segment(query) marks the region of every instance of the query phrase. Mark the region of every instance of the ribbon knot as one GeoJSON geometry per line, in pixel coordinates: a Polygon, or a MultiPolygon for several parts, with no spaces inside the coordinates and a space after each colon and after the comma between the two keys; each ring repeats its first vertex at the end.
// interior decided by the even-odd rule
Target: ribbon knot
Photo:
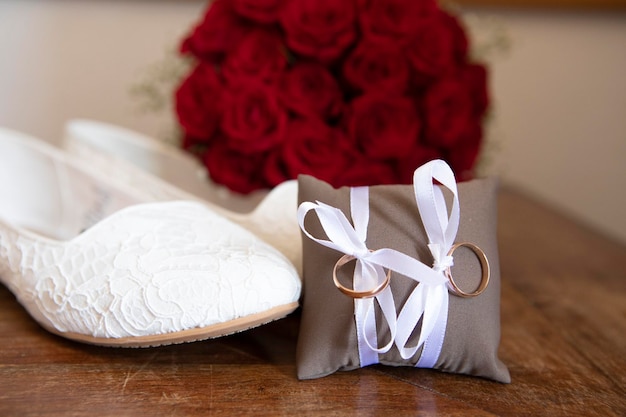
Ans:
{"type": "Polygon", "coordinates": [[[355,250],[351,253],[347,253],[347,254],[352,256],[358,260],[362,262],[367,262],[367,258],[371,255],[372,251],[371,251],[366,247],[364,248],[359,248],[355,250]]]}
{"type": "Polygon", "coordinates": [[[446,250],[442,245],[436,244],[428,244],[428,247],[433,257],[433,269],[438,272],[443,272],[454,265],[453,256],[448,254],[449,250],[446,250]]]}

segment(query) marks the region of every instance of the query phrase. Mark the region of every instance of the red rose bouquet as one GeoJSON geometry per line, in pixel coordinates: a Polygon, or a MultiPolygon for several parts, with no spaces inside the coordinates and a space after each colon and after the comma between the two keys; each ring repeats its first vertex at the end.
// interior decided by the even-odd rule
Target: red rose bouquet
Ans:
{"type": "Polygon", "coordinates": [[[215,0],[209,6],[203,18],[182,42],[181,52],[194,58],[195,65],[176,90],[175,101],[177,116],[184,135],[182,146],[202,158],[213,180],[237,192],[247,193],[257,189],[270,188],[301,173],[310,174],[338,187],[392,183],[411,183],[413,170],[430,159],[446,159],[460,179],[470,178],[481,146],[483,120],[489,103],[485,66],[469,61],[466,33],[457,18],[439,7],[435,0],[215,0]]]}

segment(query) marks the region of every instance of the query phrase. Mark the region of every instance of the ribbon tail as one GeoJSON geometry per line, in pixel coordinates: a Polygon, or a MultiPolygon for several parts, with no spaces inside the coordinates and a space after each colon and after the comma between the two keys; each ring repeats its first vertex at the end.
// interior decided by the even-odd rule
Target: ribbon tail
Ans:
{"type": "MultiPolygon", "coordinates": [[[[390,341],[384,346],[378,349],[378,343],[377,336],[375,332],[372,334],[375,336],[373,342],[371,337],[366,337],[366,333],[362,333],[363,340],[370,350],[376,353],[385,353],[389,351],[393,345],[396,338],[397,327],[396,323],[397,321],[396,316],[395,305],[393,300],[393,296],[389,287],[388,287],[375,297],[379,304],[380,305],[383,316],[389,327],[390,335],[390,341]]],[[[372,308],[368,308],[362,321],[366,323],[371,320],[368,316],[374,316],[373,303],[371,304],[372,308]]],[[[365,326],[363,326],[362,330],[365,330],[365,326]]]]}
{"type": "MultiPolygon", "coordinates": [[[[354,299],[354,306],[357,337],[360,365],[362,367],[378,363],[377,340],[377,332],[376,317],[374,313],[374,298],[354,299]]],[[[383,273],[382,268],[367,264],[357,260],[355,269],[353,285],[355,290],[360,291],[367,289],[376,284],[376,278],[379,273],[383,273]]]]}
{"type": "Polygon", "coordinates": [[[406,360],[412,357],[420,347],[419,343],[416,347],[407,348],[406,345],[412,333],[417,326],[420,319],[423,315],[426,304],[425,301],[425,285],[418,285],[412,292],[403,307],[398,316],[396,344],[402,358],[406,360]]]}
{"type": "Polygon", "coordinates": [[[371,348],[368,340],[372,339],[377,340],[377,333],[375,315],[373,314],[368,314],[369,310],[374,308],[374,300],[370,298],[364,299],[355,299],[354,302],[357,337],[357,343],[360,363],[360,367],[364,367],[370,365],[378,363],[378,354],[376,350],[371,348]]]}
{"type": "Polygon", "coordinates": [[[439,305],[437,314],[434,320],[434,327],[424,341],[422,352],[420,358],[414,367],[425,368],[431,368],[435,367],[440,355],[444,340],[447,326],[449,299],[449,295],[445,287],[438,287],[432,289],[444,294],[435,294],[434,298],[442,300],[440,305],[439,305]]]}
{"type": "Polygon", "coordinates": [[[418,345],[421,346],[424,342],[432,333],[436,326],[436,322],[443,304],[442,297],[446,297],[445,291],[441,291],[442,286],[432,287],[425,289],[425,297],[424,315],[422,321],[422,325],[418,345]]]}
{"type": "Polygon", "coordinates": [[[396,342],[401,357],[406,360],[414,356],[419,349],[423,347],[418,364],[432,364],[432,366],[419,366],[423,367],[432,367],[438,359],[443,342],[447,322],[448,294],[445,286],[428,286],[418,285],[407,300],[398,318],[398,334],[396,342]],[[416,327],[421,318],[422,323],[417,344],[411,348],[406,346],[411,334],[416,327]]]}

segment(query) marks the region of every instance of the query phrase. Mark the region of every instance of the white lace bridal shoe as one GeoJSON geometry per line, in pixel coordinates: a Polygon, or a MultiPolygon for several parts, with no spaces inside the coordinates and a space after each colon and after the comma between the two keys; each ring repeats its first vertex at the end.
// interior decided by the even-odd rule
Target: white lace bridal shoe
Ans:
{"type": "Polygon", "coordinates": [[[66,122],[63,143],[66,149],[89,163],[120,177],[125,182],[147,191],[157,200],[200,199],[213,210],[250,231],[282,252],[294,264],[300,274],[302,261],[301,233],[296,220],[297,205],[297,181],[288,181],[268,192],[256,192],[249,196],[242,196],[209,181],[207,172],[195,158],[176,148],[134,131],[117,126],[92,120],[76,119],[66,122]]]}
{"type": "Polygon", "coordinates": [[[10,289],[32,317],[49,331],[73,340],[100,345],[127,347],[144,347],[207,339],[247,329],[287,315],[297,307],[302,285],[293,265],[279,252],[244,229],[212,211],[202,204],[188,201],[154,202],[139,191],[115,182],[52,146],[14,131],[0,129],[0,281],[10,289]]]}

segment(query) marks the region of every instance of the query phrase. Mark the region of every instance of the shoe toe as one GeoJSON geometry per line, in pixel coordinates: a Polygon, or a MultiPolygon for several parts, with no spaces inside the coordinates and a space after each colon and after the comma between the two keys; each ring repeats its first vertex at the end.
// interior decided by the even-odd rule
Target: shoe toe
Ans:
{"type": "Polygon", "coordinates": [[[56,332],[66,335],[86,335],[86,341],[101,344],[115,343],[112,339],[121,339],[120,345],[143,345],[142,338],[150,345],[165,344],[188,339],[175,340],[180,332],[191,332],[188,340],[219,336],[248,328],[273,319],[283,311],[285,315],[296,307],[300,295],[301,281],[293,265],[277,250],[261,241],[249,232],[211,211],[199,203],[174,202],[139,205],[120,211],[73,240],[63,252],[63,259],[54,263],[61,269],[74,269],[72,280],[65,279],[69,271],[60,271],[58,279],[40,281],[38,301],[56,332]]]}

